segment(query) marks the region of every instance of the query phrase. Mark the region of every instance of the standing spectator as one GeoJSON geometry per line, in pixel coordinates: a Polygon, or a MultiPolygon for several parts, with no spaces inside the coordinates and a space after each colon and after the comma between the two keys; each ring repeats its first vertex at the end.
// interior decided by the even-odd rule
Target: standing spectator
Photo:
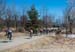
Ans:
{"type": "Polygon", "coordinates": [[[40,34],[44,33],[43,32],[43,29],[40,29],[40,34]]]}
{"type": "Polygon", "coordinates": [[[32,37],[33,31],[34,30],[30,29],[30,37],[32,37]]]}
{"type": "Polygon", "coordinates": [[[50,33],[49,32],[48,27],[46,30],[46,34],[50,33]]]}

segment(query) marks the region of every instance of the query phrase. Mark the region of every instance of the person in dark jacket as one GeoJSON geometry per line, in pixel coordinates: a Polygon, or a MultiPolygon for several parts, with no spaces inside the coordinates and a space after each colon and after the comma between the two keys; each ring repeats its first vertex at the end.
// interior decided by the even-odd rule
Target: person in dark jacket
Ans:
{"type": "Polygon", "coordinates": [[[9,40],[13,39],[12,38],[12,30],[11,29],[7,29],[9,30],[7,31],[9,40]]]}

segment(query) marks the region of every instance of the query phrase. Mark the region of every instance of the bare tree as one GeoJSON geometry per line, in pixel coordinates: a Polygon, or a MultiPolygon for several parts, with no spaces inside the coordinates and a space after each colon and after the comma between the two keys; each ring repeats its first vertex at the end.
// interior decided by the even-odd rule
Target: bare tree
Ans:
{"type": "Polygon", "coordinates": [[[12,4],[13,9],[12,10],[13,14],[13,18],[12,16],[13,20],[14,26],[16,29],[17,32],[18,24],[18,16],[19,18],[17,11],[16,12],[16,7],[15,0],[13,0],[13,6],[12,4]]]}
{"type": "Polygon", "coordinates": [[[6,5],[5,6],[6,2],[5,0],[0,0],[0,29],[3,25],[3,21],[2,17],[5,15],[5,11],[6,5]]]}
{"type": "Polygon", "coordinates": [[[72,15],[72,10],[75,4],[75,2],[74,4],[75,0],[68,0],[69,2],[68,1],[68,5],[65,15],[66,28],[66,33],[67,35],[67,30],[69,30],[69,33],[73,34],[72,33],[72,27],[73,23],[74,19],[73,21],[74,17],[72,15]]]}
{"type": "Polygon", "coordinates": [[[25,28],[25,26],[27,22],[27,17],[28,16],[25,15],[21,16],[21,26],[25,28]]]}
{"type": "Polygon", "coordinates": [[[9,29],[11,26],[11,21],[12,13],[10,9],[11,8],[8,8],[6,14],[7,12],[6,20],[7,28],[9,29]]]}
{"type": "Polygon", "coordinates": [[[0,0],[0,19],[5,12],[5,0],[0,0]]]}

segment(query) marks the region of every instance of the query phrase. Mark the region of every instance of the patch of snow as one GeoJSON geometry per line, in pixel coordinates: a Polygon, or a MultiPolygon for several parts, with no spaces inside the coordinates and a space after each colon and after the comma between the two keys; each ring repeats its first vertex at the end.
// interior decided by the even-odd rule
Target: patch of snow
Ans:
{"type": "MultiPolygon", "coordinates": [[[[67,34],[67,37],[70,38],[75,38],[75,34],[67,34]]],[[[62,35],[62,36],[66,37],[66,34],[62,35]]]]}
{"type": "Polygon", "coordinates": [[[75,38],[75,34],[68,34],[68,36],[66,37],[71,38],[75,38]]]}

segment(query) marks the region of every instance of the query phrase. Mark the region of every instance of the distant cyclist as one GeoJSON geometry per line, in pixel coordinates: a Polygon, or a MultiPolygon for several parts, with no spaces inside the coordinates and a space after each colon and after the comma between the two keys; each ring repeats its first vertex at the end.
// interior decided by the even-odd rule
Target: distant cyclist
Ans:
{"type": "Polygon", "coordinates": [[[10,29],[9,28],[7,32],[8,34],[7,35],[10,41],[12,38],[12,30],[10,29]]]}

